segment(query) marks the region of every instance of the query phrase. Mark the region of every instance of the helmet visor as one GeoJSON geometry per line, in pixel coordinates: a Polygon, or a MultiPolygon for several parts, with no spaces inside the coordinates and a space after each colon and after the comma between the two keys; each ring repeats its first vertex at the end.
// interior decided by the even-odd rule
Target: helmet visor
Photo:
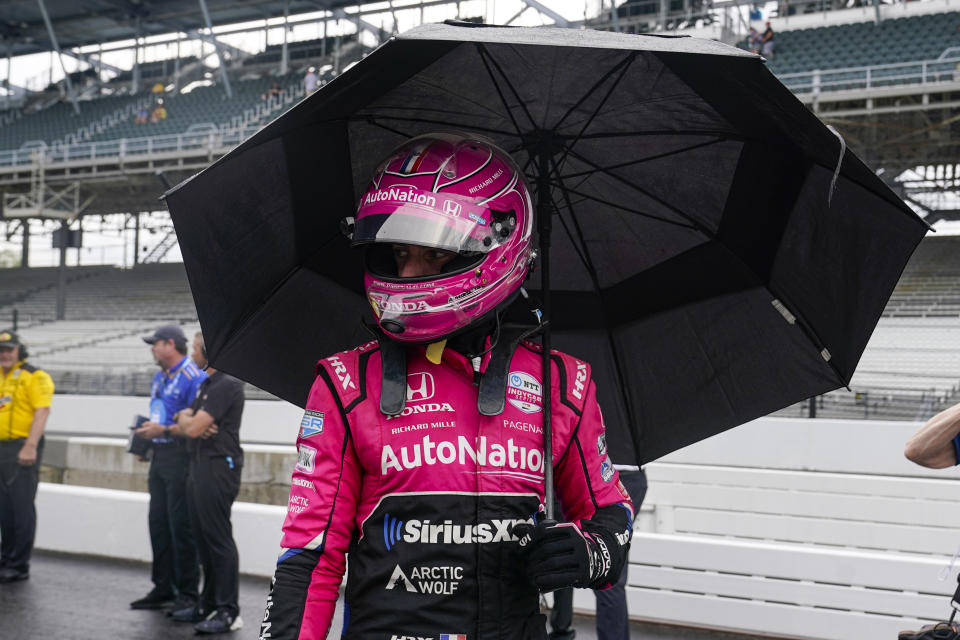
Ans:
{"type": "Polygon", "coordinates": [[[505,236],[494,231],[490,222],[492,218],[490,210],[464,198],[406,188],[390,188],[368,193],[357,212],[353,238],[353,245],[376,243],[412,244],[465,254],[486,253],[501,243],[505,236]]]}

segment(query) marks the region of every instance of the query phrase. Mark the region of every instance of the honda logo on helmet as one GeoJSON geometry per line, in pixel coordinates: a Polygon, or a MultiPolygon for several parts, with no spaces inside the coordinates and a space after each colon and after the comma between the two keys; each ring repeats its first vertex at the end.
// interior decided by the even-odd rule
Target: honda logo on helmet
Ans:
{"type": "Polygon", "coordinates": [[[446,215],[453,216],[459,216],[461,212],[461,206],[458,202],[451,200],[445,200],[443,203],[443,211],[446,215]]]}
{"type": "Polygon", "coordinates": [[[427,372],[416,373],[408,374],[407,391],[406,401],[420,401],[427,400],[433,397],[434,393],[434,381],[431,373],[427,372]]]}

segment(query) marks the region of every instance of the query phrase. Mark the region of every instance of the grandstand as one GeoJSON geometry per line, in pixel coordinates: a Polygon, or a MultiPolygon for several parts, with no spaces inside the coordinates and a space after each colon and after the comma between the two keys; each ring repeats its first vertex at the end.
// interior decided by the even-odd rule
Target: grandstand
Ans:
{"type": "MultiPolygon", "coordinates": [[[[357,41],[353,33],[340,38],[334,37],[300,41],[288,44],[288,59],[292,61],[311,61],[325,58],[338,47],[346,46],[357,41]]],[[[243,66],[266,65],[275,65],[280,63],[282,59],[282,44],[273,44],[266,47],[264,51],[251,56],[243,60],[243,66]]]]}
{"type": "Polygon", "coordinates": [[[951,47],[960,47],[960,13],[949,12],[873,22],[842,24],[813,28],[783,31],[777,34],[775,54],[768,64],[771,70],[778,75],[818,69],[822,70],[849,67],[862,67],[925,60],[935,60],[951,47]]]}
{"type": "Polygon", "coordinates": [[[260,126],[269,121],[261,114],[258,120],[246,115],[262,103],[270,108],[269,120],[303,95],[300,85],[303,73],[299,70],[286,74],[240,79],[233,84],[234,96],[228,99],[219,86],[200,86],[187,93],[160,94],[144,93],[132,95],[102,97],[81,102],[81,111],[77,115],[66,101],[58,101],[51,106],[19,117],[15,126],[0,127],[0,149],[59,147],[69,142],[101,141],[185,133],[194,125],[209,124],[216,130],[225,130],[254,122],[260,126]],[[137,123],[135,116],[139,108],[152,110],[158,99],[164,99],[167,115],[164,121],[137,123]],[[278,99],[267,101],[267,91],[274,82],[279,83],[284,92],[278,99]]]}
{"type": "Polygon", "coordinates": [[[52,105],[32,113],[26,113],[17,119],[14,126],[0,126],[0,149],[19,149],[25,146],[35,148],[85,140],[93,136],[84,131],[108,130],[123,120],[132,117],[139,106],[151,104],[151,98],[147,95],[139,96],[109,96],[83,101],[80,114],[75,113],[71,105],[67,102],[58,100],[52,105]]]}

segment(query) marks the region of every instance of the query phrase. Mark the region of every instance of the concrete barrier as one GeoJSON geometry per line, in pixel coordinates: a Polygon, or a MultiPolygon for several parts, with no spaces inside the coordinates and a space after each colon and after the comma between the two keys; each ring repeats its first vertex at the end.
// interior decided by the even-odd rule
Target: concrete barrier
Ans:
{"type": "MultiPolygon", "coordinates": [[[[48,434],[65,435],[120,437],[128,437],[128,427],[134,423],[134,416],[146,414],[148,409],[148,398],[128,396],[95,396],[56,394],[47,427],[48,434]]],[[[296,439],[303,410],[284,401],[246,400],[241,429],[241,437],[244,442],[275,444],[293,444],[296,439]]]]}
{"type": "MultiPolygon", "coordinates": [[[[147,479],[149,463],[140,461],[134,456],[126,452],[126,440],[119,438],[89,437],[48,435],[44,452],[41,480],[51,483],[128,491],[148,492],[147,479]]],[[[244,460],[241,486],[237,501],[285,506],[288,497],[292,470],[296,462],[296,449],[294,445],[244,444],[244,460]]]]}
{"type": "MultiPolygon", "coordinates": [[[[148,494],[141,492],[40,483],[37,500],[38,520],[36,548],[149,562],[152,557],[148,527],[148,494]]],[[[235,502],[232,511],[232,522],[240,559],[240,572],[251,575],[272,576],[280,546],[281,529],[287,508],[279,506],[235,502]]]]}

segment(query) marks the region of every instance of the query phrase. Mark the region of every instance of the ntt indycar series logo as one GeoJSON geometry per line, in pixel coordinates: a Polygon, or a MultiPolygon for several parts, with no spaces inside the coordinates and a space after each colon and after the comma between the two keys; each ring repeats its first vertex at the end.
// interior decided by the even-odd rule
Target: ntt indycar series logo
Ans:
{"type": "Polygon", "coordinates": [[[426,466],[459,464],[466,465],[468,460],[481,468],[486,466],[504,468],[517,472],[525,471],[535,473],[539,476],[526,476],[532,479],[542,479],[543,467],[543,454],[539,449],[526,447],[515,444],[512,438],[507,440],[506,445],[496,442],[488,443],[487,436],[481,436],[472,443],[465,436],[458,436],[456,443],[448,441],[434,441],[426,434],[420,443],[404,446],[396,450],[389,444],[383,447],[381,453],[381,467],[382,475],[386,475],[391,471],[402,471],[426,466]]]}
{"type": "Polygon", "coordinates": [[[413,544],[482,544],[506,542],[518,542],[519,538],[512,533],[514,526],[521,524],[535,524],[532,517],[524,519],[493,519],[472,524],[457,524],[450,520],[437,521],[414,519],[404,521],[385,513],[384,520],[384,542],[388,551],[401,542],[413,544]]]}
{"type": "Polygon", "coordinates": [[[509,373],[506,394],[507,399],[510,404],[525,413],[531,414],[542,411],[542,385],[540,381],[530,374],[522,371],[514,371],[509,373]]]}

